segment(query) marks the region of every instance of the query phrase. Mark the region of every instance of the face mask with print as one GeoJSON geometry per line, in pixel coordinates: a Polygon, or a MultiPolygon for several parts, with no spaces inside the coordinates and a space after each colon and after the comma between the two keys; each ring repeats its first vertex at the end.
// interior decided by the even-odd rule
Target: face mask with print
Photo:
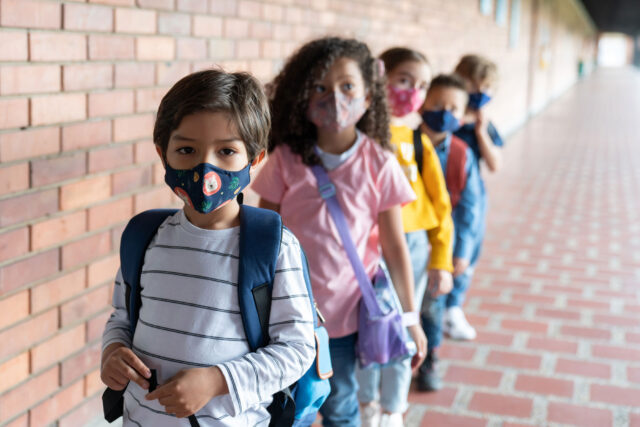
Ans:
{"type": "Polygon", "coordinates": [[[460,126],[460,122],[449,110],[427,111],[422,112],[422,117],[425,124],[432,130],[437,133],[446,132],[455,132],[460,126]]]}
{"type": "Polygon", "coordinates": [[[192,207],[197,211],[204,214],[208,213],[226,204],[238,195],[250,182],[250,164],[240,171],[228,171],[207,163],[203,163],[191,169],[182,170],[174,169],[166,162],[165,182],[185,204],[192,207]]]}
{"type": "Polygon", "coordinates": [[[397,117],[401,117],[418,110],[423,103],[425,98],[425,90],[416,88],[405,89],[401,89],[388,84],[387,88],[388,98],[391,111],[393,116],[397,117]]]}
{"type": "Polygon", "coordinates": [[[471,93],[469,96],[468,107],[473,110],[479,110],[489,102],[492,98],[487,93],[483,92],[479,92],[475,93],[471,93]]]}
{"type": "Polygon", "coordinates": [[[310,121],[319,128],[335,133],[340,132],[350,126],[355,125],[366,112],[365,97],[357,98],[352,98],[340,92],[330,92],[317,99],[309,105],[307,116],[310,121]]]}

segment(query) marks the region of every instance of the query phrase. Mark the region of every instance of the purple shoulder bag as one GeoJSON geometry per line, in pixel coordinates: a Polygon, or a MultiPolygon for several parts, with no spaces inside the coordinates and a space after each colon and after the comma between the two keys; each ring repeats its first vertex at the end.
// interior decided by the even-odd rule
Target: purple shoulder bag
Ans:
{"type": "Polygon", "coordinates": [[[360,362],[360,366],[364,368],[373,363],[383,364],[396,360],[411,356],[414,345],[407,333],[394,289],[383,268],[379,267],[372,280],[368,276],[351,237],[348,226],[339,202],[336,196],[336,189],[324,168],[318,164],[311,167],[316,179],[320,195],[324,199],[337,229],[361,290],[362,296],[359,312],[358,338],[356,351],[360,362]]]}

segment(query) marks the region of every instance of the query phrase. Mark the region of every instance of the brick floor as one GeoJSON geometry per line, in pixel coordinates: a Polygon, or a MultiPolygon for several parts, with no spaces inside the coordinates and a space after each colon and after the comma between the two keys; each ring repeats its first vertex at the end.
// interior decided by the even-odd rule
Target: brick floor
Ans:
{"type": "Polygon", "coordinates": [[[465,310],[478,328],[479,337],[474,343],[444,342],[441,366],[445,387],[440,393],[422,394],[412,390],[406,426],[487,426],[494,427],[518,425],[640,426],[640,153],[640,72],[629,70],[600,70],[592,77],[578,84],[509,138],[504,152],[506,165],[497,175],[485,176],[491,201],[485,247],[465,310]]]}

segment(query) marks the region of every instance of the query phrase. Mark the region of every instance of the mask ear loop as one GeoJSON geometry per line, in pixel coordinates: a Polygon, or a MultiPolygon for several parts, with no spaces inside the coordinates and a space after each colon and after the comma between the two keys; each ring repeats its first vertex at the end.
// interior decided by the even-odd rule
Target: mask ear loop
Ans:
{"type": "Polygon", "coordinates": [[[382,79],[384,77],[385,73],[385,66],[384,61],[376,57],[375,62],[376,70],[378,79],[382,79]]]}

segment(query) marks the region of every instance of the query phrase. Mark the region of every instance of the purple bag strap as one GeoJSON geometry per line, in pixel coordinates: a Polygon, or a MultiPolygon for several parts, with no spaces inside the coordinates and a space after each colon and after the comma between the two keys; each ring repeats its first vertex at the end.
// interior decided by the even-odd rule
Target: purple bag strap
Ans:
{"type": "Polygon", "coordinates": [[[343,212],[336,194],[336,187],[331,181],[325,169],[320,165],[313,165],[311,169],[316,178],[319,192],[326,204],[340,236],[343,246],[351,264],[362,293],[363,299],[369,313],[373,317],[381,317],[383,314],[377,302],[374,290],[370,279],[366,273],[363,263],[358,254],[354,244],[343,212]]]}

